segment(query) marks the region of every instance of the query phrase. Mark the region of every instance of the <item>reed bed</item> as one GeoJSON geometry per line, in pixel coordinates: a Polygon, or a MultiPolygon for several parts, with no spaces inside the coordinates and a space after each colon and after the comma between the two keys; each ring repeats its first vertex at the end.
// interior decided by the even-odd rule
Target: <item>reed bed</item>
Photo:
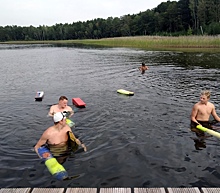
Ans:
{"type": "Polygon", "coordinates": [[[133,47],[142,48],[165,48],[163,47],[172,48],[172,47],[181,48],[220,48],[220,37],[216,36],[181,36],[177,37],[153,36],[137,36],[133,37],[128,37],[110,38],[95,40],[84,40],[76,41],[79,43],[100,45],[113,46],[133,47]]]}
{"type": "Polygon", "coordinates": [[[177,37],[167,36],[137,36],[131,37],[121,37],[111,38],[95,39],[73,40],[46,41],[19,41],[3,42],[9,44],[75,44],[94,45],[99,46],[122,47],[126,47],[146,49],[159,50],[177,50],[182,51],[182,50],[186,51],[209,50],[207,51],[213,50],[219,52],[220,50],[220,36],[181,36],[177,37]]]}

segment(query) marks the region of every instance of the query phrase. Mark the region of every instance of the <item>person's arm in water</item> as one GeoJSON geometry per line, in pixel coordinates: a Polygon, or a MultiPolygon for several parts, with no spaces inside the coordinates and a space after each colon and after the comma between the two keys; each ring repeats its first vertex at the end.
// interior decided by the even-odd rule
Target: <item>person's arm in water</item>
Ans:
{"type": "Polygon", "coordinates": [[[72,115],[73,117],[74,112],[72,108],[70,106],[70,111],[69,109],[70,115],[68,117],[69,119],[72,115]]]}
{"type": "Polygon", "coordinates": [[[220,122],[220,119],[216,112],[215,107],[213,104],[212,112],[211,113],[215,120],[219,122],[220,122]]]}
{"type": "Polygon", "coordinates": [[[52,116],[51,117],[53,116],[55,112],[54,113],[54,108],[55,107],[51,106],[49,111],[48,116],[52,116]]]}
{"type": "Polygon", "coordinates": [[[71,136],[75,141],[76,143],[84,149],[84,151],[87,151],[87,147],[84,145],[86,144],[84,144],[77,138],[75,136],[72,131],[70,131],[70,135],[73,135],[71,136]]]}
{"type": "Polygon", "coordinates": [[[80,143],[82,142],[78,139],[76,139],[76,143],[82,147],[86,153],[87,149],[88,148],[84,145],[86,144],[80,143]]]}
{"type": "Polygon", "coordinates": [[[63,111],[63,113],[65,113],[66,118],[70,118],[74,113],[75,112],[71,109],[70,111],[63,111]]]}
{"type": "Polygon", "coordinates": [[[197,105],[194,105],[191,113],[191,121],[192,121],[200,125],[200,123],[198,123],[198,120],[197,122],[196,117],[198,113],[198,109],[197,105]]]}
{"type": "Polygon", "coordinates": [[[34,147],[34,149],[38,156],[41,158],[42,157],[38,154],[38,150],[42,145],[46,144],[48,137],[47,131],[45,131],[42,135],[38,142],[37,143],[34,147]]]}

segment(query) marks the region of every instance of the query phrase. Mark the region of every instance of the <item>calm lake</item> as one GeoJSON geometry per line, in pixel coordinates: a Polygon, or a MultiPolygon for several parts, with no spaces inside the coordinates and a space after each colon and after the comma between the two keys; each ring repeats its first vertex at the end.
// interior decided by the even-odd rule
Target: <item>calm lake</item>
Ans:
{"type": "Polygon", "coordinates": [[[42,45],[0,45],[0,92],[1,103],[0,118],[0,187],[98,187],[212,187],[220,187],[220,140],[215,137],[211,137],[200,143],[195,134],[190,129],[190,115],[192,107],[199,99],[201,90],[210,89],[212,93],[210,101],[215,103],[217,114],[220,115],[219,101],[220,97],[220,53],[193,53],[149,51],[121,48],[104,48],[42,45]],[[46,167],[33,150],[33,145],[37,142],[44,130],[53,124],[52,119],[46,116],[51,105],[57,103],[61,95],[67,96],[69,100],[69,105],[77,111],[71,119],[77,124],[73,131],[87,145],[88,151],[74,154],[69,157],[63,165],[70,175],[79,175],[74,179],[63,181],[58,181],[51,176],[46,167]],[[86,108],[77,109],[72,103],[72,98],[80,97],[86,104],[86,108]],[[41,90],[45,92],[45,96],[42,102],[36,102],[34,99],[36,92],[41,90]],[[134,96],[127,96],[116,93],[118,89],[124,89],[135,92],[134,96]],[[138,68],[143,61],[150,68],[143,76],[138,68]]]}

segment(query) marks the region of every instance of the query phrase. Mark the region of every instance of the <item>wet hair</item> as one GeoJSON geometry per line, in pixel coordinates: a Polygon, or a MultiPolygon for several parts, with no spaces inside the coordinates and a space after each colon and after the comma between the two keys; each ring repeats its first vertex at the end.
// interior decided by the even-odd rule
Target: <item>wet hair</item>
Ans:
{"type": "Polygon", "coordinates": [[[142,66],[145,66],[145,64],[146,63],[142,62],[142,66]]]}
{"type": "Polygon", "coordinates": [[[62,100],[67,100],[69,99],[65,96],[60,96],[59,101],[62,100]]]}
{"type": "Polygon", "coordinates": [[[211,94],[209,90],[203,90],[201,93],[201,95],[204,95],[208,97],[206,98],[210,98],[210,96],[211,94]]]}

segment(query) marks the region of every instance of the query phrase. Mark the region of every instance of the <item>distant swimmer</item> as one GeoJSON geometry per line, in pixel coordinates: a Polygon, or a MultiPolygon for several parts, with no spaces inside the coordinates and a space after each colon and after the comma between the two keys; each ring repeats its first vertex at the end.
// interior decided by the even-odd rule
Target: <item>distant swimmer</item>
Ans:
{"type": "Polygon", "coordinates": [[[146,73],[144,72],[149,69],[149,67],[145,65],[146,64],[142,62],[142,66],[138,67],[138,68],[141,72],[142,74],[146,73]]]}
{"type": "Polygon", "coordinates": [[[58,104],[53,105],[51,106],[48,114],[49,116],[53,116],[55,113],[60,112],[69,112],[69,115],[66,117],[71,117],[74,113],[73,109],[69,106],[67,105],[68,103],[68,98],[65,96],[61,96],[59,99],[59,100],[58,104]]]}

